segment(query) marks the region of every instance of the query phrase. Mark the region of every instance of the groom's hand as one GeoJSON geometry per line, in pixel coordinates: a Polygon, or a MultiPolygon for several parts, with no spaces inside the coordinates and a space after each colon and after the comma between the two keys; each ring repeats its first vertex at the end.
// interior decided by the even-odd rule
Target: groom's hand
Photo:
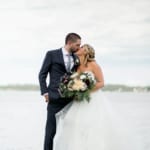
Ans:
{"type": "Polygon", "coordinates": [[[49,102],[49,97],[48,93],[46,93],[44,94],[45,100],[45,102],[49,102]]]}

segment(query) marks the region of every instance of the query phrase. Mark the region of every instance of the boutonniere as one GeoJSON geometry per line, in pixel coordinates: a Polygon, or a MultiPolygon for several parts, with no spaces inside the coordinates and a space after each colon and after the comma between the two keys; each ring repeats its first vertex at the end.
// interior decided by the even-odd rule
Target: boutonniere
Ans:
{"type": "Polygon", "coordinates": [[[75,58],[75,65],[78,66],[80,65],[80,61],[77,55],[75,58]]]}

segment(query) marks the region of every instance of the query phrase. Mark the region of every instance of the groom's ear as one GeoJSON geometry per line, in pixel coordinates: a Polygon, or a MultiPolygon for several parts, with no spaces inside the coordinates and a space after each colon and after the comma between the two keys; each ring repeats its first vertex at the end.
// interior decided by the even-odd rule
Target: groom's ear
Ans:
{"type": "Polygon", "coordinates": [[[73,42],[69,40],[67,43],[68,45],[72,45],[73,43],[73,42]]]}

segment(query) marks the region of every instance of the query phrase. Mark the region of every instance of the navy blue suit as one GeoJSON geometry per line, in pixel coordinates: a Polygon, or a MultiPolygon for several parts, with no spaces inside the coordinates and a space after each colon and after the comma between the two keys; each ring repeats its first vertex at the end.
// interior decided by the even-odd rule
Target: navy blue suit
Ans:
{"type": "MultiPolygon", "coordinates": [[[[66,105],[73,100],[71,99],[65,98],[61,98],[60,93],[59,95],[58,89],[60,82],[60,78],[67,72],[64,61],[63,56],[62,50],[60,47],[60,49],[48,51],[45,57],[41,68],[39,74],[39,79],[41,94],[42,96],[44,93],[48,93],[49,95],[49,101],[47,105],[47,118],[45,132],[44,146],[44,150],[53,150],[53,139],[55,135],[56,131],[56,121],[55,114],[59,111],[66,105]],[[49,83],[47,87],[46,80],[46,79],[49,73],[49,83]]],[[[74,54],[72,54],[73,59],[74,61],[74,65],[71,70],[72,72],[76,71],[78,66],[79,66],[79,61],[78,57],[74,54]]]]}

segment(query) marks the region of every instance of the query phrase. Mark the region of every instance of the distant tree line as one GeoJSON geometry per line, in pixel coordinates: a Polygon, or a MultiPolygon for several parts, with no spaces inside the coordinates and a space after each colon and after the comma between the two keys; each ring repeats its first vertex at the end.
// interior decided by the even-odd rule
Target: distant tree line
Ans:
{"type": "MultiPolygon", "coordinates": [[[[102,91],[117,91],[122,92],[126,91],[137,92],[149,92],[150,90],[150,86],[130,86],[118,84],[109,84],[105,85],[102,89],[102,91]]],[[[40,87],[38,85],[30,84],[17,84],[15,85],[6,85],[0,86],[0,90],[18,90],[22,91],[23,90],[32,91],[36,91],[40,90],[40,87]]]]}

